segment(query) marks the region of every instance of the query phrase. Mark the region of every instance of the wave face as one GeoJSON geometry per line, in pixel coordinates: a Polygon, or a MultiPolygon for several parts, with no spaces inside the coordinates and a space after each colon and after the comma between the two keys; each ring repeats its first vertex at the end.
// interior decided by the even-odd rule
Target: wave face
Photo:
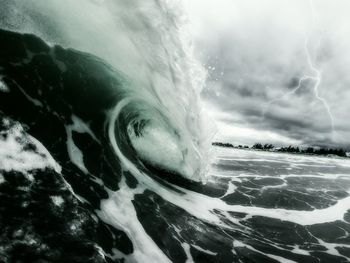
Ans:
{"type": "MultiPolygon", "coordinates": [[[[68,247],[74,243],[78,250],[87,251],[89,260],[108,260],[148,261],[164,262],[170,260],[143,230],[137,216],[133,202],[134,196],[141,194],[148,189],[169,188],[172,181],[184,183],[203,181],[208,164],[210,134],[205,126],[199,98],[199,94],[204,78],[204,72],[192,56],[191,44],[186,35],[186,18],[179,2],[160,1],[83,1],[2,1],[0,15],[0,80],[1,88],[0,107],[4,148],[0,169],[2,182],[8,182],[8,173],[15,173],[27,183],[18,182],[19,187],[30,185],[45,185],[50,189],[64,189],[64,194],[59,191],[49,198],[55,206],[62,208],[62,204],[69,204],[67,213],[76,215],[84,220],[66,217],[55,212],[50,216],[47,207],[36,207],[45,211],[53,222],[52,226],[62,230],[61,239],[69,238],[68,247]],[[48,186],[43,182],[45,173],[50,174],[51,182],[48,186]],[[64,231],[69,221],[74,230],[75,234],[64,231]],[[84,228],[90,228],[95,235],[88,237],[84,228]],[[154,244],[150,252],[144,249],[150,244],[154,244]],[[53,219],[57,216],[62,224],[53,219]]],[[[46,233],[39,234],[38,225],[42,216],[27,224],[27,231],[31,233],[36,244],[42,243],[45,248],[27,244],[32,254],[52,260],[65,260],[66,248],[51,243],[65,243],[46,233]]],[[[7,258],[15,259],[16,246],[7,242],[7,258]]],[[[9,232],[22,231],[22,225],[13,223],[9,232]]],[[[25,203],[35,202],[36,198],[28,197],[25,203]]],[[[33,190],[29,186],[28,195],[33,190]]],[[[86,256],[82,261],[87,262],[86,256]]]]}
{"type": "MultiPolygon", "coordinates": [[[[122,141],[117,143],[118,147],[126,140],[144,161],[165,170],[170,170],[192,180],[200,180],[207,163],[209,133],[203,124],[203,119],[200,105],[199,94],[205,73],[192,57],[190,42],[186,35],[185,18],[180,3],[172,3],[172,1],[105,1],[42,1],[21,1],[5,2],[2,13],[2,28],[18,32],[34,34],[50,44],[74,49],[95,55],[107,62],[118,72],[115,77],[121,84],[116,88],[119,95],[114,107],[119,108],[118,103],[122,103],[124,107],[115,121],[119,122],[120,117],[128,121],[126,131],[121,128],[128,136],[118,136],[122,141]]],[[[121,149],[122,153],[127,149],[121,149]]]]}
{"type": "Polygon", "coordinates": [[[202,183],[208,161],[208,144],[210,129],[206,128],[198,97],[204,74],[193,58],[184,26],[186,21],[177,1],[92,1],[86,0],[28,1],[1,1],[0,22],[0,262],[260,262],[349,262],[350,202],[349,160],[283,155],[258,152],[220,149],[216,161],[206,179],[206,184],[202,183]]]}

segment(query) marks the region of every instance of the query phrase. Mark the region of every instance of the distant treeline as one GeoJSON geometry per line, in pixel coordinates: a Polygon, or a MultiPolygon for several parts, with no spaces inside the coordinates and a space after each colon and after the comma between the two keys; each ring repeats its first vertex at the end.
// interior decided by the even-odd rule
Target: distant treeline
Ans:
{"type": "MultiPolygon", "coordinates": [[[[317,148],[311,147],[303,148],[292,146],[291,145],[287,147],[276,147],[272,144],[268,144],[256,143],[250,148],[253,149],[268,151],[282,152],[295,153],[311,154],[320,155],[335,155],[343,157],[347,157],[347,154],[345,150],[341,148],[317,148]]],[[[242,145],[234,146],[233,144],[229,143],[214,142],[213,145],[224,147],[235,148],[240,148],[249,149],[250,147],[246,145],[242,145]]]]}
{"type": "Polygon", "coordinates": [[[324,155],[335,155],[345,157],[347,156],[345,150],[341,148],[315,148],[313,147],[301,148],[293,146],[283,147],[276,148],[275,146],[271,144],[267,144],[255,143],[252,148],[254,149],[267,150],[272,150],[280,152],[301,153],[311,154],[324,155]]]}
{"type": "Polygon", "coordinates": [[[234,144],[229,143],[213,142],[212,145],[217,146],[225,147],[234,148],[244,148],[248,149],[250,147],[246,145],[242,146],[243,145],[236,146],[232,145],[234,144]]]}

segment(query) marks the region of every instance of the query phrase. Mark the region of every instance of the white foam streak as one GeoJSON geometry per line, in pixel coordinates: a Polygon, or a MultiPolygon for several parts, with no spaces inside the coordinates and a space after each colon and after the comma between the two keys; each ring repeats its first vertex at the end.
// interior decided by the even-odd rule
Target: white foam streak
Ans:
{"type": "Polygon", "coordinates": [[[183,189],[180,190],[185,192],[185,196],[178,198],[175,192],[165,191],[158,191],[155,189],[151,189],[159,194],[168,201],[176,205],[181,207],[194,216],[203,220],[218,224],[222,224],[219,218],[215,215],[214,210],[219,210],[229,212],[238,212],[247,214],[250,216],[260,216],[272,218],[284,221],[287,221],[302,225],[307,225],[318,224],[337,221],[338,220],[343,220],[343,216],[350,208],[350,196],[338,201],[335,205],[324,209],[316,209],[312,211],[305,211],[281,209],[277,209],[275,208],[271,209],[259,207],[236,205],[229,205],[220,199],[211,197],[183,189]]]}
{"type": "Polygon", "coordinates": [[[116,192],[110,193],[110,198],[101,202],[101,211],[97,212],[99,217],[104,221],[125,232],[132,241],[134,249],[134,252],[130,255],[126,257],[127,262],[171,262],[156,244],[146,233],[138,219],[136,212],[132,203],[135,194],[143,192],[142,188],[130,189],[123,180],[119,186],[120,190],[116,192]]]}
{"type": "Polygon", "coordinates": [[[87,124],[82,121],[81,119],[74,115],[72,117],[73,124],[69,125],[66,126],[67,138],[67,143],[66,141],[67,146],[68,154],[72,162],[81,170],[85,173],[86,173],[87,175],[88,171],[84,163],[83,157],[83,153],[81,151],[75,144],[72,136],[72,132],[84,133],[88,133],[95,141],[99,141],[97,139],[87,124]]]}
{"type": "Polygon", "coordinates": [[[278,256],[266,253],[262,253],[262,252],[256,249],[249,245],[243,243],[237,240],[236,239],[233,243],[233,246],[236,247],[244,247],[263,255],[282,263],[296,263],[296,261],[289,260],[285,258],[278,256]]]}
{"type": "MultiPolygon", "coordinates": [[[[30,171],[36,169],[40,169],[51,168],[60,174],[61,168],[52,157],[45,147],[36,139],[29,135],[24,133],[23,127],[18,124],[16,124],[6,131],[6,137],[0,137],[0,169],[6,171],[13,171],[11,170],[19,171],[25,174],[30,171]],[[30,143],[36,146],[36,151],[29,150],[25,150],[23,147],[30,143]]],[[[8,122],[5,119],[4,122],[8,122]]],[[[32,177],[28,177],[29,179],[32,177]]]]}
{"type": "Polygon", "coordinates": [[[2,77],[0,75],[0,92],[9,92],[10,91],[7,85],[2,81],[2,77]]]}

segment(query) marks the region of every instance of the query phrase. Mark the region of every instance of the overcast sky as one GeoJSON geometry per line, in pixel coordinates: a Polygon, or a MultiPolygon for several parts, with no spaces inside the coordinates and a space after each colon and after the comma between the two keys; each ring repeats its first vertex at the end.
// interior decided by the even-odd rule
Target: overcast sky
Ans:
{"type": "Polygon", "coordinates": [[[279,144],[338,145],[350,147],[350,75],[348,71],[350,67],[350,1],[344,0],[293,0],[192,0],[188,3],[196,44],[196,52],[208,69],[209,75],[207,85],[203,92],[206,108],[216,121],[219,132],[218,139],[235,143],[251,144],[258,141],[279,144]]]}

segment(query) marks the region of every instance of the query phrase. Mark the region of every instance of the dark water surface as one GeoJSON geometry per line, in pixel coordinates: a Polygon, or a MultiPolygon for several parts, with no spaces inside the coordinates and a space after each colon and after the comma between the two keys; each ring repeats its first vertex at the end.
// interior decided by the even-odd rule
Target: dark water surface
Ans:
{"type": "Polygon", "coordinates": [[[350,262],[350,160],[345,159],[215,148],[216,159],[205,184],[189,181],[175,174],[144,164],[132,147],[126,133],[126,117],[118,119],[118,125],[110,122],[110,111],[122,99],[124,79],[108,65],[92,55],[58,47],[50,47],[36,37],[0,31],[0,262],[331,262],[350,262]],[[108,128],[116,126],[114,135],[125,155],[116,154],[108,128]]]}

